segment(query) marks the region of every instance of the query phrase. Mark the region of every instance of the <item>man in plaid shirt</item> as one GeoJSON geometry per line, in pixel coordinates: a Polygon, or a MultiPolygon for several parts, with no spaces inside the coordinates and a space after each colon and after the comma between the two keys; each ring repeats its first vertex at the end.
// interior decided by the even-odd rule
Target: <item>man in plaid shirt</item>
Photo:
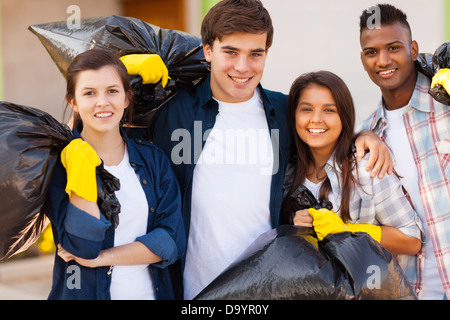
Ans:
{"type": "Polygon", "coordinates": [[[415,62],[419,51],[417,42],[412,40],[411,32],[405,13],[390,5],[378,5],[380,22],[374,21],[372,11],[364,11],[360,17],[360,41],[362,49],[361,58],[364,68],[373,82],[380,87],[382,95],[378,108],[362,125],[361,129],[374,131],[389,146],[396,162],[396,171],[402,177],[402,181],[413,205],[421,218],[426,238],[421,250],[417,256],[409,256],[405,271],[420,299],[444,299],[450,296],[450,112],[449,107],[433,100],[429,94],[430,80],[416,70],[415,62]]]}

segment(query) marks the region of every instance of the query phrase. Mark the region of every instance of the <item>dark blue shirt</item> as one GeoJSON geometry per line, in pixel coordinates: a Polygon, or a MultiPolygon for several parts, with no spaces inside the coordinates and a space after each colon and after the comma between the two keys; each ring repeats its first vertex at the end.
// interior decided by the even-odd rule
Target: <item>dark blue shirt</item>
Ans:
{"type": "MultiPolygon", "coordinates": [[[[156,119],[152,134],[154,144],[161,148],[172,161],[172,167],[178,180],[182,194],[183,218],[187,236],[189,232],[191,210],[192,180],[196,161],[199,157],[206,140],[204,136],[205,132],[213,127],[218,113],[218,102],[213,99],[210,84],[210,79],[208,76],[203,82],[199,84],[190,92],[181,90],[162,108],[156,119]],[[177,133],[184,133],[181,128],[190,135],[180,135],[177,133]],[[180,146],[191,147],[180,150],[180,146]]],[[[274,164],[276,169],[272,177],[271,185],[270,202],[271,223],[274,228],[279,225],[279,217],[283,194],[282,194],[284,175],[291,148],[291,135],[287,115],[287,96],[281,93],[265,90],[260,84],[258,88],[263,103],[272,142],[275,158],[274,164]]]]}
{"type": "MultiPolygon", "coordinates": [[[[186,243],[185,234],[181,214],[181,200],[179,187],[168,160],[164,153],[152,144],[138,140],[129,139],[124,135],[131,165],[134,169],[140,181],[148,202],[149,211],[148,216],[147,233],[135,240],[141,242],[162,259],[159,263],[149,265],[149,270],[151,274],[157,299],[174,299],[174,285],[168,266],[172,264],[184,254],[186,243]]],[[[114,246],[114,229],[102,213],[100,220],[70,204],[69,199],[65,191],[66,181],[66,171],[58,158],[52,177],[45,204],[43,209],[51,221],[55,242],[74,255],[86,259],[92,259],[98,256],[101,250],[114,246]]],[[[110,299],[110,290],[111,276],[107,274],[109,267],[90,268],[82,266],[73,261],[67,263],[56,254],[53,275],[53,282],[49,299],[81,299],[85,300],[96,299],[110,299]]],[[[75,131],[74,138],[80,138],[79,134],[75,131]]]]}

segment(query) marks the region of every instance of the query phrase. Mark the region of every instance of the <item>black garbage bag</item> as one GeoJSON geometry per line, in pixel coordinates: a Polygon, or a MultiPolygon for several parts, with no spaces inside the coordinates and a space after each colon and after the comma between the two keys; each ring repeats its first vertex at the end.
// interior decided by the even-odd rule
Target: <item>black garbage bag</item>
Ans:
{"type": "Polygon", "coordinates": [[[121,207],[119,202],[114,192],[120,190],[120,180],[110,173],[101,165],[96,168],[97,197],[97,203],[101,212],[106,216],[107,220],[111,222],[112,228],[116,228],[119,224],[119,215],[121,207]]]}
{"type": "Polygon", "coordinates": [[[148,53],[157,54],[161,57],[168,69],[171,78],[164,89],[160,83],[143,85],[141,76],[133,76],[131,82],[134,93],[134,105],[136,114],[132,123],[136,126],[149,126],[156,111],[175,94],[178,87],[182,87],[188,90],[192,88],[204,79],[209,73],[209,66],[204,57],[200,38],[180,31],[161,28],[138,19],[118,16],[88,18],[81,20],[80,28],[68,29],[66,21],[48,23],[30,26],[29,30],[38,37],[64,76],[71,61],[80,53],[96,47],[113,51],[119,56],[137,53],[148,53]]]}
{"type": "Polygon", "coordinates": [[[366,233],[357,233],[343,232],[336,234],[331,234],[324,238],[320,244],[331,260],[338,262],[343,272],[345,272],[352,287],[354,295],[353,299],[364,300],[374,299],[379,300],[413,300],[417,299],[412,288],[403,271],[392,254],[386,250],[369,235],[366,233]]]}
{"type": "Polygon", "coordinates": [[[290,197],[291,212],[294,213],[299,210],[311,208],[318,209],[325,208],[329,210],[333,210],[333,206],[330,201],[323,199],[320,201],[317,200],[309,189],[303,185],[301,185],[294,191],[290,197]]]}
{"type": "MultiPolygon", "coordinates": [[[[394,257],[367,234],[346,232],[329,235],[319,242],[312,228],[283,225],[263,234],[233,263],[196,296],[194,300],[273,300],[334,299],[338,300],[385,299],[416,299],[414,292],[400,267],[394,257]]],[[[331,203],[325,200],[319,203],[306,187],[300,186],[290,197],[292,212],[311,207],[318,209],[325,207],[330,210],[331,203]]]]}
{"type": "Polygon", "coordinates": [[[61,124],[45,113],[36,109],[21,106],[6,102],[0,102],[0,190],[0,229],[0,261],[8,258],[15,253],[25,250],[38,238],[46,223],[45,216],[39,212],[44,202],[51,172],[54,167],[57,156],[56,150],[61,149],[70,138],[69,131],[61,126],[61,124]]]}
{"type": "MultiPolygon", "coordinates": [[[[432,79],[435,74],[441,69],[446,68],[450,68],[450,42],[446,42],[437,48],[434,54],[430,54],[424,53],[419,54],[418,58],[416,62],[417,70],[422,73],[429,78],[432,79]]],[[[438,84],[434,88],[430,88],[429,93],[435,100],[441,103],[446,105],[450,105],[450,95],[446,91],[443,86],[438,84]]]]}
{"type": "Polygon", "coordinates": [[[319,244],[312,228],[298,227],[287,225],[283,225],[279,227],[261,235],[240,257],[194,298],[196,300],[291,300],[314,299],[344,299],[354,296],[351,286],[346,275],[335,261],[329,259],[326,253],[319,244]]]}
{"type": "MultiPolygon", "coordinates": [[[[0,102],[0,204],[0,261],[5,260],[17,253],[25,250],[37,240],[48,221],[41,210],[44,203],[53,170],[59,155],[64,147],[73,139],[73,135],[66,125],[62,124],[46,113],[40,110],[7,102],[0,102]]],[[[97,172],[99,205],[104,213],[109,219],[117,224],[120,205],[114,193],[120,186],[118,180],[99,165],[97,172]]]]}
{"type": "Polygon", "coordinates": [[[380,300],[412,300],[417,299],[412,288],[399,265],[390,253],[385,250],[366,233],[354,233],[346,232],[329,235],[319,243],[312,228],[283,225],[263,234],[233,263],[196,296],[194,300],[361,300],[375,299],[380,300]]]}

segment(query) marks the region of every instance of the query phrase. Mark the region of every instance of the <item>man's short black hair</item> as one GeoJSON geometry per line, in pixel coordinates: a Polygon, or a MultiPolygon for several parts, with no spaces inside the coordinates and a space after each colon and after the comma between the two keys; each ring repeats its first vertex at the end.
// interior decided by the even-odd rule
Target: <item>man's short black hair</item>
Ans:
{"type": "MultiPolygon", "coordinates": [[[[405,26],[409,31],[411,35],[411,29],[409,24],[407,20],[407,16],[404,12],[397,8],[389,4],[378,4],[374,7],[378,7],[380,15],[380,22],[379,20],[380,25],[390,25],[398,22],[405,26]]],[[[360,35],[364,29],[369,28],[367,24],[369,20],[373,17],[374,11],[369,9],[363,11],[360,17],[360,35]]]]}

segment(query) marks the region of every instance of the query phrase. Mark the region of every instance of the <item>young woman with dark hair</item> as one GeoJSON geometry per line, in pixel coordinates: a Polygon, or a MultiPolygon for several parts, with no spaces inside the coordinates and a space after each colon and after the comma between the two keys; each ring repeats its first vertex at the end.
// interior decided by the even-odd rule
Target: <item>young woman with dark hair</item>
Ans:
{"type": "Polygon", "coordinates": [[[355,113],[352,97],[345,83],[335,74],[325,71],[306,73],[295,80],[291,87],[288,99],[288,111],[291,131],[294,137],[297,154],[296,162],[289,179],[291,185],[283,202],[281,218],[283,223],[294,223],[295,225],[313,227],[320,239],[331,233],[346,231],[358,231],[367,232],[384,247],[392,253],[414,255],[421,249],[421,232],[416,213],[403,193],[402,186],[396,175],[386,176],[382,179],[370,177],[368,172],[364,170],[368,155],[362,159],[358,159],[353,148],[355,113]],[[325,199],[332,202],[334,211],[309,209],[291,212],[289,205],[289,196],[301,185],[305,185],[316,197],[319,201],[325,199]]]}
{"type": "Polygon", "coordinates": [[[185,248],[185,235],[181,215],[181,202],[179,188],[168,159],[160,150],[150,143],[129,139],[120,124],[132,115],[131,105],[132,97],[127,70],[117,56],[105,50],[93,49],[78,55],[68,68],[66,100],[74,112],[74,139],[64,149],[53,173],[44,209],[51,222],[55,241],[58,251],[55,260],[52,289],[48,299],[175,299],[168,267],[183,255],[185,248]],[[114,193],[120,203],[119,223],[115,225],[102,212],[97,202],[96,166],[102,166],[120,180],[120,189],[114,193]]]}

